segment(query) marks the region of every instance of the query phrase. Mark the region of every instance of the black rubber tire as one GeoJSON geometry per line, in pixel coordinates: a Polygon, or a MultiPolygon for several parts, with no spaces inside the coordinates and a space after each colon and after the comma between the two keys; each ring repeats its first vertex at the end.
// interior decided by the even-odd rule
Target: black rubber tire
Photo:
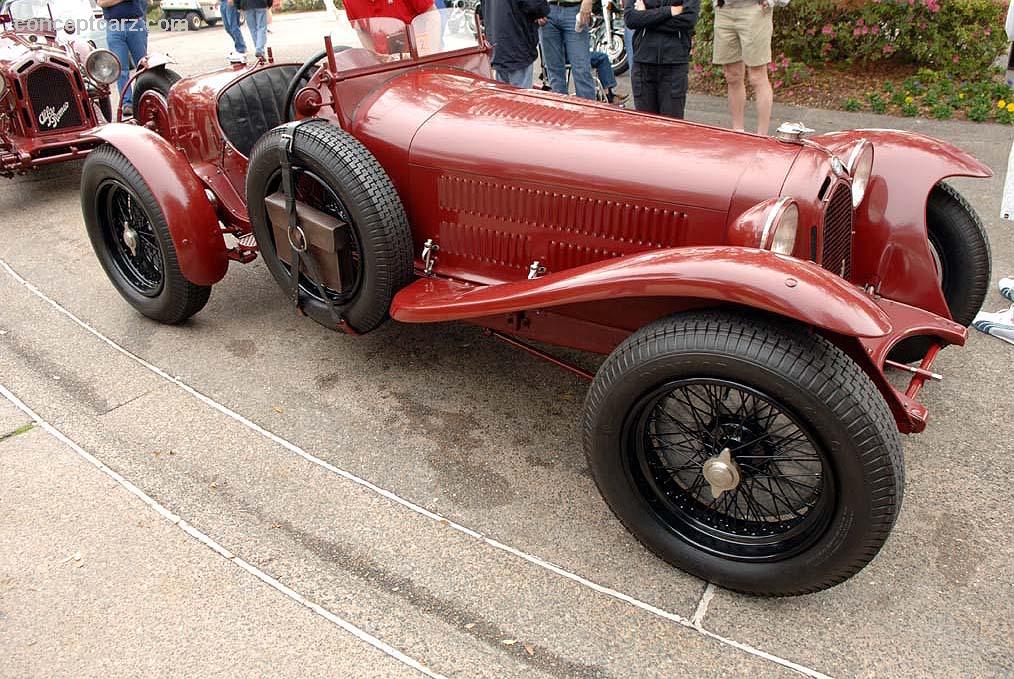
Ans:
{"type": "Polygon", "coordinates": [[[195,12],[187,12],[184,17],[187,24],[187,31],[196,31],[200,29],[202,20],[200,15],[195,12]]]}
{"type": "Polygon", "coordinates": [[[201,310],[208,302],[213,287],[196,285],[186,279],[180,270],[176,252],[165,217],[148,186],[136,169],[120,151],[107,144],[97,148],[87,156],[82,172],[81,197],[83,214],[89,238],[99,261],[116,290],[143,315],[165,324],[180,324],[201,310]],[[98,190],[101,183],[108,178],[114,179],[128,187],[138,199],[157,236],[162,257],[164,281],[160,294],[155,297],[147,297],[141,294],[131,285],[117,266],[106,245],[98,212],[98,190]]]}
{"type": "MultiPolygon", "coordinates": [[[[322,120],[314,120],[298,126],[293,147],[296,162],[320,177],[341,200],[351,216],[361,254],[364,277],[358,293],[347,303],[337,309],[354,331],[364,333],[376,328],[387,319],[393,295],[415,278],[412,236],[401,201],[390,179],[374,156],[357,140],[339,127],[322,120]]],[[[284,292],[290,289],[291,279],[287,266],[279,260],[264,202],[269,183],[280,167],[278,153],[283,129],[276,128],[260,138],[251,153],[246,186],[249,216],[264,261],[284,292]]],[[[336,329],[327,304],[309,296],[304,307],[307,314],[321,325],[336,329]]]]}
{"type": "Polygon", "coordinates": [[[582,438],[594,480],[614,514],[647,548],[672,565],[729,589],[756,595],[779,596],[806,594],[831,587],[854,575],[873,559],[888,537],[900,509],[904,483],[902,450],[896,424],[881,394],[860,367],[830,341],[798,325],[767,317],[715,312],[694,312],[661,319],[637,331],[615,349],[600,369],[586,398],[582,438]],[[684,541],[658,517],[634,482],[625,459],[624,425],[633,406],[643,395],[669,381],[686,377],[706,377],[734,380],[758,390],[789,406],[820,443],[830,460],[837,483],[836,503],[827,525],[809,548],[787,559],[758,563],[716,556],[684,541]]]}
{"type": "Polygon", "coordinates": [[[143,94],[148,91],[154,91],[160,93],[167,101],[172,85],[181,79],[181,76],[173,70],[163,67],[158,67],[148,70],[146,70],[138,76],[133,85],[133,102],[139,102],[143,94]]]}
{"type": "MultiPolygon", "coordinates": [[[[927,225],[930,244],[939,256],[942,267],[942,289],[953,320],[964,326],[969,326],[982,307],[988,293],[991,277],[991,248],[984,225],[973,207],[950,185],[940,181],[932,190],[927,201],[927,225]]],[[[932,340],[925,337],[914,337],[902,342],[891,351],[890,359],[905,363],[921,360],[932,344],[932,340]]]]}
{"type": "Polygon", "coordinates": [[[219,23],[219,19],[207,19],[206,22],[209,27],[214,27],[219,23]]]}

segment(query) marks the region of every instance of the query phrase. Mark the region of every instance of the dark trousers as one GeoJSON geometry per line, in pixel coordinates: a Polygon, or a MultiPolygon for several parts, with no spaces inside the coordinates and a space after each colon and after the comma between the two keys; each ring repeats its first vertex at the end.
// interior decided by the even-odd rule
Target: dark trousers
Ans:
{"type": "Polygon", "coordinates": [[[635,110],[663,115],[680,119],[684,118],[686,100],[688,88],[688,78],[689,64],[659,64],[636,62],[631,76],[635,110]]]}

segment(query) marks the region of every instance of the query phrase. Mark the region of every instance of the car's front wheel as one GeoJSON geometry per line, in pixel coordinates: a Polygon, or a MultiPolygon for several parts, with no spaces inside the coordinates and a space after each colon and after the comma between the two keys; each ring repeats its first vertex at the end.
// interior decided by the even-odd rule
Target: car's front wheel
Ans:
{"type": "MultiPolygon", "coordinates": [[[[988,293],[991,275],[991,250],[987,234],[980,218],[972,206],[950,185],[940,181],[931,191],[926,208],[928,240],[936,267],[937,277],[953,320],[964,326],[969,326],[981,308],[988,293]]],[[[891,351],[890,359],[907,363],[922,359],[933,342],[925,336],[906,339],[891,351]]]]}
{"type": "Polygon", "coordinates": [[[116,290],[133,306],[145,316],[166,324],[182,323],[203,308],[209,300],[212,287],[195,285],[183,276],[165,217],[147,184],[127,158],[111,145],[103,145],[89,154],[83,166],[81,192],[82,207],[88,235],[98,259],[116,290]]]}
{"type": "Polygon", "coordinates": [[[859,366],[830,341],[804,328],[767,318],[708,312],[667,317],[634,333],[611,354],[598,373],[587,398],[583,428],[584,444],[594,479],[614,514],[647,548],[677,567],[729,589],[760,595],[795,595],[826,589],[856,574],[876,555],[889,534],[899,510],[903,491],[902,451],[896,425],[880,393],[859,366]]]}

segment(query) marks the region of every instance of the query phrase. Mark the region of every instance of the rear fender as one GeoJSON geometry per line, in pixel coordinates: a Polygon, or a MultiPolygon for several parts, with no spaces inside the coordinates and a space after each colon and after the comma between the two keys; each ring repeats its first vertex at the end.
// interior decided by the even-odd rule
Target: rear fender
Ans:
{"type": "Polygon", "coordinates": [[[120,151],[138,171],[164,214],[176,252],[182,274],[195,285],[211,285],[224,278],[228,265],[226,247],[216,212],[205,192],[205,187],[194,173],[186,157],[158,134],[140,126],[118,123],[114,123],[96,129],[94,134],[120,151]]]}
{"type": "Polygon", "coordinates": [[[553,273],[539,278],[487,286],[478,286],[445,279],[422,278],[398,293],[392,303],[391,316],[397,321],[422,323],[461,320],[593,301],[659,297],[707,299],[759,309],[842,335],[852,337],[882,337],[892,330],[888,317],[863,291],[816,265],[763,250],[725,246],[710,246],[659,250],[631,255],[553,273]]]}
{"type": "Polygon", "coordinates": [[[931,190],[942,179],[957,176],[984,178],[992,176],[990,168],[954,145],[916,133],[893,130],[855,130],[816,136],[811,139],[844,159],[857,141],[865,138],[874,145],[874,161],[872,175],[866,197],[856,212],[853,263],[853,280],[862,286],[873,285],[884,297],[924,309],[949,319],[951,315],[938,281],[937,273],[927,236],[926,205],[931,190]]]}

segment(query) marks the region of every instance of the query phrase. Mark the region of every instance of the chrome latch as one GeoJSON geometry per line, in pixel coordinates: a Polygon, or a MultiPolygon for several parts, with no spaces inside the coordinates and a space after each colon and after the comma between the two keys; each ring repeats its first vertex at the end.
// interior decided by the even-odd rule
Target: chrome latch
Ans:
{"type": "Polygon", "coordinates": [[[437,258],[436,253],[440,250],[439,245],[435,243],[432,239],[427,239],[424,244],[421,257],[424,264],[424,273],[428,276],[432,274],[437,258]]]}
{"type": "Polygon", "coordinates": [[[547,270],[545,266],[542,266],[539,260],[534,260],[531,265],[530,265],[527,278],[531,280],[535,279],[545,274],[547,270]]]}
{"type": "Polygon", "coordinates": [[[814,132],[814,130],[799,122],[794,123],[784,122],[776,130],[776,138],[782,141],[789,142],[799,143],[806,135],[814,132]]]}

